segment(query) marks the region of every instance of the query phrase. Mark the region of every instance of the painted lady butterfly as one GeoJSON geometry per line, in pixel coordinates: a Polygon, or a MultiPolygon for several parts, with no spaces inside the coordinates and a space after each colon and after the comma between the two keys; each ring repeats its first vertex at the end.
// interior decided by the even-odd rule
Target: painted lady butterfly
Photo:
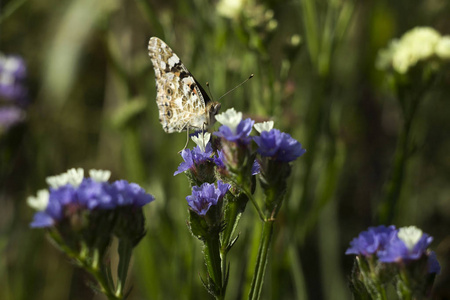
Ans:
{"type": "Polygon", "coordinates": [[[159,120],[162,125],[164,130],[169,133],[187,130],[189,132],[190,128],[202,130],[212,125],[215,121],[214,117],[220,109],[220,103],[212,101],[201,86],[187,69],[171,48],[160,39],[156,37],[152,37],[149,42],[148,49],[155,73],[157,95],[156,100],[159,110],[159,120]]]}

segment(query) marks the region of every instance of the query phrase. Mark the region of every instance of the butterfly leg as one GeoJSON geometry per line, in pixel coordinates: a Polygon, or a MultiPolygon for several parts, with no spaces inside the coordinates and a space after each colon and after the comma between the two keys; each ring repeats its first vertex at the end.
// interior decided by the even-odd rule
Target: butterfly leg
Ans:
{"type": "Polygon", "coordinates": [[[184,145],[183,149],[182,149],[177,153],[181,153],[184,149],[185,150],[189,142],[189,126],[188,124],[186,130],[187,134],[187,138],[185,146],[184,145]]]}

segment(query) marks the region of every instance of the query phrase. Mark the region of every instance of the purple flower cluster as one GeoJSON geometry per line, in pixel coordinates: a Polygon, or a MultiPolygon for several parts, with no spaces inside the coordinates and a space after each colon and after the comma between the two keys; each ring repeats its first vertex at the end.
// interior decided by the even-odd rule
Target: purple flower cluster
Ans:
{"type": "Polygon", "coordinates": [[[174,176],[191,169],[200,164],[210,161],[214,162],[216,160],[213,156],[213,152],[210,142],[205,147],[205,152],[198,146],[194,147],[192,150],[188,149],[184,149],[181,153],[181,155],[184,160],[184,162],[180,164],[177,170],[174,174],[174,176]]]}
{"type": "Polygon", "coordinates": [[[270,157],[277,161],[286,162],[290,162],[303,155],[306,151],[298,141],[293,138],[288,134],[280,131],[276,129],[273,129],[269,131],[263,131],[260,136],[256,136],[253,138],[259,148],[257,150],[259,154],[265,157],[270,157]]]}
{"type": "Polygon", "coordinates": [[[45,227],[49,227],[54,225],[73,212],[81,210],[111,210],[121,206],[131,206],[140,207],[154,200],[153,196],[147,193],[138,185],[134,183],[129,183],[124,180],[119,180],[112,183],[95,181],[90,178],[84,178],[78,187],[69,184],[56,188],[50,188],[48,203],[46,208],[42,211],[36,213],[30,226],[34,228],[45,227]]]}
{"type": "Polygon", "coordinates": [[[23,100],[27,95],[27,91],[23,84],[27,73],[25,64],[22,58],[17,56],[2,56],[0,53],[0,97],[6,100],[19,101],[23,100]]]}
{"type": "Polygon", "coordinates": [[[3,56],[0,52],[0,98],[1,102],[0,111],[0,132],[8,129],[18,123],[22,122],[25,116],[24,108],[27,104],[27,90],[24,85],[24,81],[26,77],[26,67],[23,59],[17,56],[3,56]]]}
{"type": "Polygon", "coordinates": [[[393,226],[387,227],[383,225],[376,227],[369,227],[367,231],[361,232],[358,237],[354,238],[350,243],[350,247],[346,250],[345,254],[361,255],[367,257],[376,255],[380,262],[387,263],[403,262],[407,263],[411,261],[418,260],[424,256],[428,256],[428,269],[429,273],[438,273],[440,268],[434,252],[427,250],[433,239],[434,238],[414,227],[406,227],[398,229],[393,226]]]}
{"type": "Polygon", "coordinates": [[[191,209],[199,215],[202,216],[206,215],[211,206],[216,205],[225,195],[231,186],[219,180],[217,183],[217,187],[213,184],[208,183],[204,183],[200,186],[194,186],[192,189],[192,195],[187,196],[186,199],[191,209]]]}
{"type": "Polygon", "coordinates": [[[215,132],[214,135],[225,139],[231,142],[241,143],[243,144],[247,144],[252,140],[249,136],[252,130],[252,128],[255,122],[249,118],[240,121],[234,131],[229,127],[225,125],[220,126],[218,132],[215,132]]]}

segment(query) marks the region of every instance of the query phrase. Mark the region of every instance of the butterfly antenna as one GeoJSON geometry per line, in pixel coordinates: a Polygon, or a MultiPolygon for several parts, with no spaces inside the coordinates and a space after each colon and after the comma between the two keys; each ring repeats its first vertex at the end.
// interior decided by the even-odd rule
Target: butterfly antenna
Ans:
{"type": "Polygon", "coordinates": [[[209,82],[206,82],[206,85],[208,89],[208,91],[211,97],[211,100],[214,101],[212,94],[210,90],[210,87],[209,82]]]}
{"type": "Polygon", "coordinates": [[[252,78],[253,78],[254,74],[251,74],[248,78],[236,86],[232,89],[227,92],[223,95],[216,101],[218,101],[236,89],[245,83],[252,78]]]}

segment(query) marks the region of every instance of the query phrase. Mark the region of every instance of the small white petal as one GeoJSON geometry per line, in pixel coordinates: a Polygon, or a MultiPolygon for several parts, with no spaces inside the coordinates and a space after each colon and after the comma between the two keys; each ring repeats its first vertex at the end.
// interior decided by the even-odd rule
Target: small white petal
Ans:
{"type": "Polygon", "coordinates": [[[55,189],[56,189],[67,184],[68,184],[68,179],[69,177],[67,173],[61,173],[63,174],[52,176],[50,176],[46,178],[46,181],[49,186],[55,189]]]}
{"type": "Polygon", "coordinates": [[[72,168],[67,171],[68,179],[68,183],[75,187],[78,187],[81,183],[84,177],[84,170],[81,168],[77,168],[79,169],[72,168]]]}
{"type": "Polygon", "coordinates": [[[210,140],[211,134],[207,132],[200,134],[197,136],[192,136],[191,138],[200,148],[203,152],[205,152],[205,148],[207,144],[210,140]]]}
{"type": "Polygon", "coordinates": [[[31,196],[30,195],[27,199],[27,204],[32,208],[38,211],[42,211],[45,210],[48,204],[49,200],[49,191],[46,189],[42,189],[37,192],[37,197],[31,196]]]}
{"type": "Polygon", "coordinates": [[[109,179],[111,175],[111,171],[107,170],[101,170],[91,169],[90,171],[89,169],[89,174],[92,179],[97,182],[107,182],[109,179]]]}
{"type": "Polygon", "coordinates": [[[224,125],[228,127],[234,132],[241,121],[242,119],[242,113],[240,112],[236,112],[235,108],[231,108],[226,111],[222,113],[215,116],[216,120],[224,125]]]}
{"type": "Polygon", "coordinates": [[[412,250],[422,236],[423,233],[422,230],[414,226],[410,226],[408,227],[404,227],[400,228],[398,234],[398,238],[403,241],[409,250],[412,250]]]}
{"type": "Polygon", "coordinates": [[[272,121],[264,121],[266,122],[258,123],[254,124],[254,128],[260,133],[262,133],[264,131],[269,131],[273,128],[274,122],[272,121]]]}

